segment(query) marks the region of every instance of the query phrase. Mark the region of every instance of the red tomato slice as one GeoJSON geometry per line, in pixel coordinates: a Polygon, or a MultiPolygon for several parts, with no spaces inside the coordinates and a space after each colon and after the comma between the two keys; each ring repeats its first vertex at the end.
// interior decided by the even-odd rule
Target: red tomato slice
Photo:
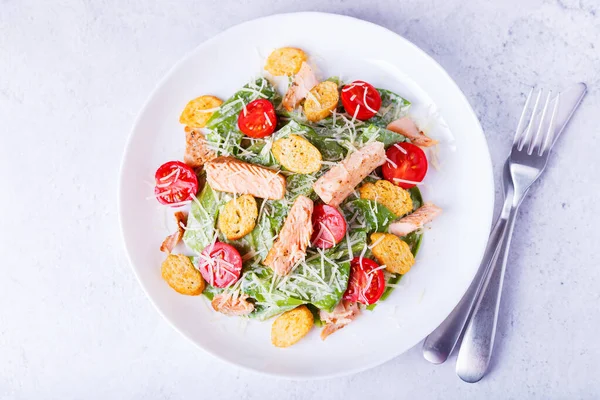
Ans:
{"type": "Polygon", "coordinates": [[[332,247],[343,239],[346,233],[347,225],[344,216],[334,207],[324,204],[320,204],[316,206],[315,205],[312,217],[313,229],[313,234],[311,240],[313,246],[325,249],[332,247]]]}
{"type": "Polygon", "coordinates": [[[214,287],[223,288],[227,287],[235,283],[240,277],[242,266],[242,259],[238,251],[231,245],[221,242],[217,242],[208,246],[202,251],[198,264],[198,268],[205,280],[214,287]]]}
{"type": "Polygon", "coordinates": [[[358,302],[367,305],[377,302],[383,294],[385,290],[385,277],[382,269],[374,270],[380,266],[374,261],[368,258],[362,258],[362,263],[360,257],[355,257],[351,262],[351,270],[347,289],[342,299],[354,302],[358,302]]]}
{"type": "Polygon", "coordinates": [[[405,189],[411,188],[424,179],[428,169],[428,164],[426,156],[423,150],[414,144],[404,142],[393,145],[385,152],[388,160],[382,167],[383,176],[387,180],[405,189]]]}
{"type": "Polygon", "coordinates": [[[198,190],[198,179],[193,169],[182,162],[176,161],[170,161],[160,166],[155,173],[155,195],[158,201],[162,204],[177,207],[190,200],[195,196],[198,190]]]}
{"type": "Polygon", "coordinates": [[[240,113],[238,119],[238,126],[241,132],[250,137],[255,138],[262,138],[270,135],[275,131],[277,120],[274,107],[271,102],[265,99],[258,99],[249,103],[240,113]]]}
{"type": "Polygon", "coordinates": [[[382,102],[380,94],[373,86],[366,82],[362,81],[355,81],[350,84],[344,86],[341,91],[341,100],[345,110],[348,114],[352,116],[356,115],[356,118],[364,121],[376,115],[380,108],[382,102]]]}

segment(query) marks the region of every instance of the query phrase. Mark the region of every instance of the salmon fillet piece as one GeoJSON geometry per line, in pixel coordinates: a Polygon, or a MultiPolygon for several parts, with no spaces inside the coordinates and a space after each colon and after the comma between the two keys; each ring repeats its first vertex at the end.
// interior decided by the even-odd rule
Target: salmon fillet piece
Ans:
{"type": "Polygon", "coordinates": [[[207,182],[214,190],[242,195],[243,194],[249,194],[260,198],[276,200],[282,199],[285,195],[286,191],[286,179],[276,171],[260,166],[244,162],[228,156],[220,156],[205,164],[205,170],[207,174],[207,182]]]}
{"type": "Polygon", "coordinates": [[[200,130],[186,126],[185,128],[186,140],[186,146],[184,156],[184,163],[193,168],[200,168],[207,162],[215,158],[216,156],[213,151],[209,149],[204,135],[200,130]]]}
{"type": "Polygon", "coordinates": [[[279,235],[263,262],[263,264],[268,266],[278,275],[283,276],[287,275],[296,264],[304,258],[308,246],[313,232],[312,218],[313,208],[313,201],[307,197],[300,195],[294,202],[287,216],[279,235]]]}
{"type": "Polygon", "coordinates": [[[331,313],[321,309],[319,313],[321,319],[325,324],[325,326],[321,332],[321,339],[324,340],[331,334],[344,327],[354,320],[360,313],[360,309],[357,303],[351,302],[343,299],[334,309],[331,313]]]}
{"type": "Polygon", "coordinates": [[[380,142],[373,142],[352,153],[341,162],[333,167],[313,184],[313,189],[326,204],[336,207],[346,198],[363,179],[379,166],[384,165],[386,158],[384,144],[380,142]]]}
{"type": "Polygon", "coordinates": [[[184,234],[187,223],[187,219],[188,217],[186,213],[178,211],[174,213],[174,215],[177,225],[177,231],[170,235],[166,237],[162,244],[161,243],[160,251],[170,254],[173,249],[182,238],[184,234]]]}
{"type": "Polygon", "coordinates": [[[400,134],[411,140],[413,144],[424,147],[429,147],[438,144],[438,141],[426,136],[423,132],[419,130],[415,123],[409,117],[404,117],[397,120],[393,121],[387,125],[387,129],[400,134]]]}
{"type": "Polygon", "coordinates": [[[442,209],[431,203],[424,203],[421,207],[411,214],[391,224],[388,229],[390,233],[401,237],[421,228],[426,224],[430,222],[443,211],[442,209]]]}
{"type": "Polygon", "coordinates": [[[319,83],[314,73],[311,68],[306,62],[302,62],[301,66],[285,96],[282,103],[284,107],[287,111],[291,111],[297,107],[301,100],[302,100],[307,96],[311,89],[315,87],[319,83]]]}
{"type": "Polygon", "coordinates": [[[247,302],[248,296],[244,294],[221,293],[214,296],[211,304],[214,310],[229,316],[241,316],[250,314],[254,309],[254,304],[248,301],[247,302]]]}

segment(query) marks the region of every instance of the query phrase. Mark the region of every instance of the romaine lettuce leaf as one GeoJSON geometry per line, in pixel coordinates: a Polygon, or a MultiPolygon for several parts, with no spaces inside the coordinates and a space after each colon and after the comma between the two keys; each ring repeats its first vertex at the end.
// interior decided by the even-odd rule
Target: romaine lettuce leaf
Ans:
{"type": "Polygon", "coordinates": [[[341,207],[347,221],[355,221],[354,223],[364,227],[369,233],[376,232],[386,232],[391,222],[395,220],[398,217],[385,206],[372,200],[364,199],[355,199],[347,202],[341,207]]]}
{"type": "Polygon", "coordinates": [[[413,211],[421,207],[423,203],[423,201],[421,193],[418,187],[414,186],[408,190],[410,194],[413,204],[413,211]]]}
{"type": "Polygon", "coordinates": [[[210,147],[214,149],[218,155],[237,155],[239,151],[239,146],[244,135],[240,131],[237,125],[238,117],[244,106],[256,99],[263,98],[272,102],[276,109],[281,101],[281,97],[267,79],[261,77],[252,82],[248,83],[220,106],[219,110],[214,113],[206,125],[209,130],[207,137],[207,141],[210,147]]]}
{"type": "Polygon", "coordinates": [[[243,276],[242,291],[256,300],[257,310],[251,317],[265,319],[299,305],[307,303],[311,303],[320,309],[331,311],[341,299],[347,287],[350,265],[348,260],[340,261],[316,257],[301,264],[286,277],[276,277],[268,267],[248,272],[243,276]]]}
{"type": "Polygon", "coordinates": [[[253,231],[248,235],[260,260],[264,259],[272,246],[283,224],[289,208],[282,201],[264,200],[260,207],[264,210],[260,214],[259,219],[253,231]]]}
{"type": "Polygon", "coordinates": [[[406,141],[406,139],[404,136],[397,133],[375,125],[371,124],[366,127],[357,129],[360,133],[355,142],[361,145],[371,140],[371,141],[375,140],[383,143],[386,149],[392,145],[398,143],[406,141]]]}
{"type": "Polygon", "coordinates": [[[388,90],[378,88],[382,101],[378,114],[368,120],[369,123],[384,128],[391,122],[402,117],[406,116],[411,104],[410,102],[397,94],[388,90]]]}
{"type": "Polygon", "coordinates": [[[221,200],[219,194],[212,189],[207,183],[204,188],[192,203],[185,232],[183,236],[183,240],[186,245],[197,253],[201,253],[203,249],[213,241],[215,233],[215,225],[218,214],[218,210],[221,204],[221,200]]]}
{"type": "Polygon", "coordinates": [[[302,195],[311,198],[314,202],[318,197],[312,188],[317,179],[316,174],[294,174],[287,177],[286,182],[286,199],[292,203],[298,196],[302,195]]]}

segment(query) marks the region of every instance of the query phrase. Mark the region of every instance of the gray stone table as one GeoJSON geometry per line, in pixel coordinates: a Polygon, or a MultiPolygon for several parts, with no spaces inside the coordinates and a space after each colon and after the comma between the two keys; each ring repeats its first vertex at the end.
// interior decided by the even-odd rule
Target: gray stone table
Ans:
{"type": "Polygon", "coordinates": [[[156,398],[239,399],[379,398],[436,399],[555,399],[598,398],[600,394],[600,251],[600,5],[597,0],[382,0],[224,1],[180,0],[0,0],[0,383],[0,399],[152,399],[156,398]],[[530,83],[563,86],[579,80],[589,83],[590,93],[551,160],[545,178],[534,187],[520,214],[505,285],[496,354],[490,375],[476,385],[462,383],[454,373],[454,359],[439,367],[423,361],[419,345],[389,363],[355,376],[306,383],[276,379],[241,370],[211,358],[182,337],[161,318],[144,295],[126,261],[117,221],[116,189],[119,165],[130,126],[152,88],[173,63],[202,41],[239,22],[269,14],[308,10],[342,13],[378,23],[413,41],[442,65],[463,89],[482,122],[491,150],[497,181],[521,107],[521,94],[530,83]]]}

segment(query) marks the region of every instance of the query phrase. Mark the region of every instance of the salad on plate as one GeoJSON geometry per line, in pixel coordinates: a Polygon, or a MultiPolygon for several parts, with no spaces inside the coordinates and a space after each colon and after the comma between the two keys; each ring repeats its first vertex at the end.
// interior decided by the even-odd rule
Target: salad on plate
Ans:
{"type": "Polygon", "coordinates": [[[185,127],[185,150],[182,161],[168,161],[155,171],[154,197],[162,204],[179,210],[174,213],[178,229],[166,238],[159,249],[168,254],[161,268],[162,277],[171,288],[184,295],[205,295],[216,312],[263,321],[276,317],[272,324],[271,341],[276,347],[288,347],[299,341],[316,325],[320,327],[322,340],[352,322],[366,309],[373,310],[379,302],[386,300],[401,279],[413,267],[423,236],[422,228],[441,212],[441,208],[423,200],[418,187],[428,172],[428,160],[423,148],[435,146],[438,142],[426,135],[409,116],[410,102],[396,93],[361,80],[343,82],[338,78],[318,79],[304,50],[287,47],[274,50],[265,61],[265,75],[251,81],[225,101],[211,95],[203,95],[190,101],[181,114],[180,121],[185,127]],[[288,85],[283,96],[275,87],[282,81],[288,85]]]}

